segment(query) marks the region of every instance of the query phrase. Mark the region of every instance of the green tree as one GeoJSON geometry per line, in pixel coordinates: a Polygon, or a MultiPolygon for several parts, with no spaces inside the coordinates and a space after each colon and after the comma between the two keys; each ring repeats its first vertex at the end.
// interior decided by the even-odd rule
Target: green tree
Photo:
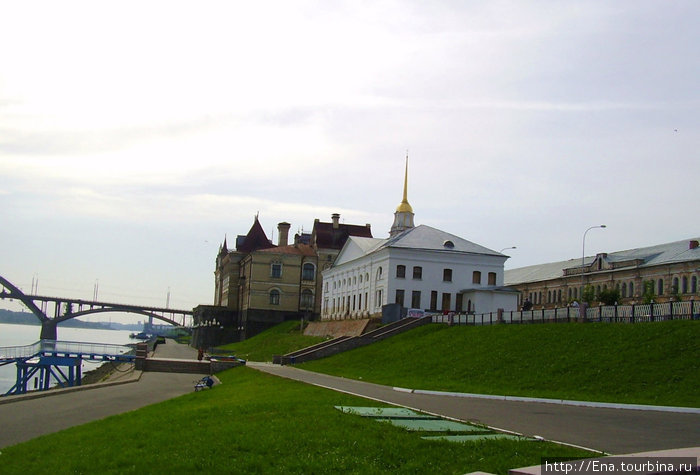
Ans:
{"type": "Polygon", "coordinates": [[[612,289],[606,289],[602,290],[598,296],[598,300],[605,305],[615,305],[619,301],[620,297],[620,293],[618,289],[614,288],[612,289]]]}
{"type": "Polygon", "coordinates": [[[595,299],[595,288],[591,285],[586,285],[583,290],[581,294],[582,300],[590,305],[595,299]]]}
{"type": "Polygon", "coordinates": [[[643,304],[649,304],[653,301],[655,296],[654,287],[654,282],[650,280],[643,282],[643,286],[642,301],[643,304]]]}

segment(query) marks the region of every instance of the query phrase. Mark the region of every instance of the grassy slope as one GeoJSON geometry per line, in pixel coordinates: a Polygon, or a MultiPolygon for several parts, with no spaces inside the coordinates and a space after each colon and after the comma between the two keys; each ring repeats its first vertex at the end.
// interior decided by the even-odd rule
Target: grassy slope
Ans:
{"type": "Polygon", "coordinates": [[[260,373],[248,368],[240,367],[218,374],[223,384],[206,391],[190,394],[158,404],[2,449],[0,464],[2,474],[40,474],[97,473],[104,474],[157,473],[463,473],[479,470],[505,474],[509,468],[539,464],[542,457],[560,457],[579,458],[592,455],[581,450],[543,442],[493,441],[465,444],[421,440],[420,435],[358,416],[344,414],[334,409],[334,405],[378,405],[372,402],[344,394],[260,373]]]}
{"type": "Polygon", "coordinates": [[[373,345],[301,365],[305,369],[408,388],[600,401],[700,407],[700,394],[697,390],[697,383],[700,378],[700,322],[674,321],[645,324],[569,324],[499,325],[483,327],[448,327],[444,325],[428,325],[373,345]]]}
{"type": "Polygon", "coordinates": [[[287,321],[265,331],[249,339],[242,342],[229,344],[219,347],[225,353],[232,353],[241,358],[253,361],[272,361],[272,355],[282,355],[314,344],[325,340],[325,337],[305,336],[299,330],[299,321],[287,321]]]}

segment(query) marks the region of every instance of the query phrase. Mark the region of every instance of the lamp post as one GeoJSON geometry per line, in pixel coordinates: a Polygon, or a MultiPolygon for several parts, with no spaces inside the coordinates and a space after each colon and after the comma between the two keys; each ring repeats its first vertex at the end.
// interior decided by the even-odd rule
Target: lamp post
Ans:
{"type": "Polygon", "coordinates": [[[507,247],[500,250],[499,253],[503,253],[503,251],[511,249],[517,249],[516,245],[511,247],[507,247]]]}
{"type": "Polygon", "coordinates": [[[581,289],[579,297],[581,301],[580,310],[580,315],[582,320],[585,322],[586,308],[583,304],[584,279],[585,259],[585,244],[586,236],[589,231],[593,229],[600,228],[606,228],[606,225],[602,224],[604,225],[599,225],[590,227],[583,233],[582,248],[581,274],[581,289]]]}

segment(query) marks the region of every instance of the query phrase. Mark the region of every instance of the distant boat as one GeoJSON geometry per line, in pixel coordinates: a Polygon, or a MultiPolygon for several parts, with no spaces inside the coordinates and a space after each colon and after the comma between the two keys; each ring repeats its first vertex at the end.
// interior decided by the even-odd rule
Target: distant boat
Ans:
{"type": "Polygon", "coordinates": [[[151,338],[151,335],[147,333],[143,332],[138,332],[140,333],[132,333],[130,334],[130,338],[135,339],[142,339],[146,340],[151,338]]]}

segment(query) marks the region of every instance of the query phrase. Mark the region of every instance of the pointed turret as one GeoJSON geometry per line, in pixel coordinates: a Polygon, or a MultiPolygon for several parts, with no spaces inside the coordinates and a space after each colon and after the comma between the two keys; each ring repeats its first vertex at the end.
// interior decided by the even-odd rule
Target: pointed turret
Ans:
{"type": "Polygon", "coordinates": [[[406,230],[414,227],[414,215],[413,210],[407,199],[408,162],[408,154],[406,158],[403,193],[403,199],[396,209],[394,221],[390,231],[390,236],[392,237],[406,230]]]}

